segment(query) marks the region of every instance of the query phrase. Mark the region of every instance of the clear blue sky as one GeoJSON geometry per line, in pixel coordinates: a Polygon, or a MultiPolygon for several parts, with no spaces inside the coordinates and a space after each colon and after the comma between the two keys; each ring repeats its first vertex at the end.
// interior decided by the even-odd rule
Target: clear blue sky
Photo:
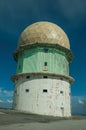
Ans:
{"type": "Polygon", "coordinates": [[[0,0],[0,102],[2,102],[2,100],[6,101],[10,103],[11,102],[14,85],[10,79],[12,75],[16,74],[16,63],[14,60],[12,55],[16,48],[18,43],[18,39],[20,35],[24,28],[31,24],[35,22],[42,21],[49,21],[54,23],[60,26],[66,32],[68,36],[70,41],[71,49],[74,55],[74,59],[70,66],[70,75],[74,77],[75,81],[71,88],[72,94],[72,96],[86,96],[86,46],[86,0],[0,0]]]}

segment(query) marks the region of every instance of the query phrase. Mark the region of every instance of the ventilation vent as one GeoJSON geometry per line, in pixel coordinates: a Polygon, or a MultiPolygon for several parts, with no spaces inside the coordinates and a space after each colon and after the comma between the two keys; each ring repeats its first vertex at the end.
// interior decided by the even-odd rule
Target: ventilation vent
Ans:
{"type": "Polygon", "coordinates": [[[29,92],[29,89],[24,90],[27,92],[29,92]]]}
{"type": "Polygon", "coordinates": [[[43,76],[43,78],[48,78],[48,76],[43,76]]]}
{"type": "Polygon", "coordinates": [[[47,89],[43,89],[43,92],[46,93],[47,93],[47,89]]]}

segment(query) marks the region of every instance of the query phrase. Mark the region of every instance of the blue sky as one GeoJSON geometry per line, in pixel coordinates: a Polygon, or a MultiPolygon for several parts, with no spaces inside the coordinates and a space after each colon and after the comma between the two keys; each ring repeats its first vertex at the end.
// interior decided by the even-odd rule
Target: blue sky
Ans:
{"type": "Polygon", "coordinates": [[[12,97],[13,93],[14,85],[10,79],[12,75],[16,74],[16,63],[14,60],[12,55],[16,48],[18,43],[18,39],[20,35],[24,28],[31,24],[35,22],[42,21],[49,21],[54,23],[60,26],[66,32],[68,36],[70,41],[71,49],[72,50],[74,55],[74,59],[70,66],[70,75],[75,78],[75,80],[74,84],[72,84],[71,90],[72,96],[77,97],[75,96],[82,97],[86,97],[86,81],[85,83],[86,77],[86,59],[85,55],[86,51],[86,0],[0,0],[0,62],[0,102],[2,102],[2,101],[11,103],[12,101],[12,97]]]}

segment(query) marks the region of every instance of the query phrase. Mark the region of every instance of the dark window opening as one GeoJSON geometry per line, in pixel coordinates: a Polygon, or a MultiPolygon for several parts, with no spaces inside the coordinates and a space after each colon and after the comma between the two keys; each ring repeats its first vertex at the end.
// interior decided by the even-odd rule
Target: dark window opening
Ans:
{"type": "Polygon", "coordinates": [[[60,80],[63,80],[63,78],[60,78],[60,80]]]}
{"type": "Polygon", "coordinates": [[[47,93],[47,89],[43,89],[43,92],[47,93]]]}
{"type": "Polygon", "coordinates": [[[15,90],[15,93],[17,93],[17,90],[15,90]]]}
{"type": "Polygon", "coordinates": [[[60,91],[61,94],[63,94],[63,91],[60,91]]]}
{"type": "Polygon", "coordinates": [[[63,107],[59,108],[63,110],[65,108],[63,107]]]}
{"type": "Polygon", "coordinates": [[[29,92],[29,89],[24,90],[27,92],[29,92]]]}
{"type": "Polygon", "coordinates": [[[48,49],[46,48],[44,48],[44,52],[47,53],[48,53],[48,49]]]}
{"type": "Polygon", "coordinates": [[[43,78],[48,78],[48,76],[43,76],[43,78]]]}
{"type": "Polygon", "coordinates": [[[18,81],[18,78],[16,78],[15,81],[18,81]]]}
{"type": "Polygon", "coordinates": [[[44,66],[47,66],[47,62],[44,62],[44,66]]]}
{"type": "Polygon", "coordinates": [[[29,77],[31,76],[26,76],[27,79],[31,78],[29,77]]]}

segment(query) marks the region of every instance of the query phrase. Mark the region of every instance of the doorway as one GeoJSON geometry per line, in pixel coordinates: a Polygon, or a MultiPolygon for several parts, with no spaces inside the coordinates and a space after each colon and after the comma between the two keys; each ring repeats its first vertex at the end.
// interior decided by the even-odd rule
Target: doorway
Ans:
{"type": "Polygon", "coordinates": [[[64,116],[64,107],[61,107],[61,114],[63,118],[64,116]]]}

